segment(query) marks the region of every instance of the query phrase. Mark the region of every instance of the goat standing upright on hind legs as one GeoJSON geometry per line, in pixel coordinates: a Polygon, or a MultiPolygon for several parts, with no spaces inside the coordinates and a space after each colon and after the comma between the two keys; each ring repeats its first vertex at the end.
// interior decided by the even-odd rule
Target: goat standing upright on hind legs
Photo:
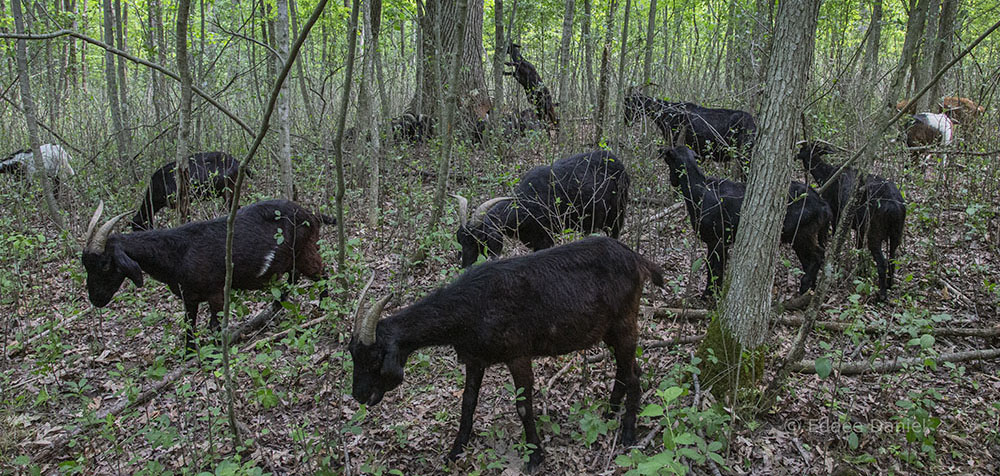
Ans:
{"type": "Polygon", "coordinates": [[[504,64],[514,67],[514,71],[504,71],[503,75],[513,76],[524,89],[529,101],[535,108],[537,118],[548,123],[552,129],[559,130],[559,120],[554,110],[555,104],[548,88],[544,84],[535,67],[520,54],[521,46],[511,42],[507,50],[511,60],[504,64]]]}

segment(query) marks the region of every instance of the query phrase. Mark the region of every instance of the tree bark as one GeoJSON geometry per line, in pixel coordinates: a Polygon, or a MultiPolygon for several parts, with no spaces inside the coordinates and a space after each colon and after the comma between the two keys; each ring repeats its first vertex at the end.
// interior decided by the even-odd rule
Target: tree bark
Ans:
{"type": "MultiPolygon", "coordinates": [[[[115,56],[109,51],[105,51],[105,70],[107,90],[107,99],[111,110],[112,120],[118,147],[117,154],[119,163],[127,156],[129,149],[128,133],[124,126],[115,66],[115,56]]],[[[103,0],[104,26],[104,42],[110,45],[115,45],[115,37],[113,29],[114,17],[111,0],[103,0]]]]}
{"type": "MultiPolygon", "coordinates": [[[[571,77],[569,68],[570,58],[570,46],[573,35],[573,29],[575,0],[566,0],[564,17],[562,27],[562,35],[559,53],[559,87],[558,100],[561,108],[565,111],[568,106],[569,86],[571,77]]],[[[565,137],[565,134],[559,134],[565,137]]]]}
{"type": "MultiPolygon", "coordinates": [[[[285,81],[281,85],[277,103],[278,137],[279,146],[278,157],[281,173],[281,189],[285,199],[292,200],[294,195],[293,186],[293,173],[291,155],[290,118],[291,98],[289,90],[289,82],[285,81]]],[[[289,16],[288,3],[295,0],[276,0],[276,7],[277,12],[274,31],[277,55],[274,59],[275,65],[275,71],[280,71],[287,62],[289,57],[289,16]]]]}
{"type": "MultiPolygon", "coordinates": [[[[951,60],[955,20],[957,5],[959,0],[941,0],[941,12],[936,43],[933,56],[933,72],[939,71],[951,60]]],[[[928,95],[936,100],[942,97],[942,80],[934,84],[928,95]]]]}
{"type": "MultiPolygon", "coordinates": [[[[925,22],[928,0],[911,0],[910,14],[907,25],[907,29],[900,57],[900,63],[904,68],[904,73],[902,77],[898,78],[899,81],[905,81],[905,70],[911,71],[911,79],[915,80],[917,75],[916,63],[919,55],[919,51],[917,47],[923,35],[923,30],[925,22]]],[[[914,80],[907,83],[899,83],[902,84],[909,84],[913,88],[903,88],[904,97],[909,98],[912,94],[913,90],[923,85],[916,85],[914,80]]],[[[897,85],[893,84],[889,88],[896,89],[897,85]]],[[[895,103],[896,98],[890,98],[892,103],[895,103]]]]}
{"type": "Polygon", "coordinates": [[[655,25],[657,5],[657,0],[650,0],[648,16],[647,30],[645,42],[645,56],[643,66],[642,86],[644,86],[651,83],[652,58],[655,35],[656,30],[655,25]]]}
{"type": "Polygon", "coordinates": [[[595,84],[593,74],[593,58],[594,54],[593,47],[593,40],[591,31],[592,11],[592,0],[584,0],[584,16],[581,27],[582,39],[584,46],[585,80],[587,96],[589,99],[589,103],[592,107],[597,102],[595,88],[595,84]]]}
{"type": "Polygon", "coordinates": [[[375,71],[378,38],[382,4],[381,0],[368,0],[363,7],[363,27],[364,53],[362,65],[362,79],[359,85],[359,121],[361,125],[358,129],[359,137],[371,138],[363,141],[365,154],[369,158],[368,211],[368,225],[373,228],[377,226],[379,213],[381,137],[379,125],[380,121],[377,112],[379,102],[372,90],[378,82],[375,71]]]}
{"type": "MultiPolygon", "coordinates": [[[[116,56],[117,64],[119,104],[121,109],[121,117],[122,123],[126,125],[131,124],[127,85],[126,62],[124,57],[116,56]]],[[[127,6],[123,7],[120,0],[115,0],[114,6],[115,12],[114,20],[115,24],[115,41],[119,50],[127,53],[126,42],[127,37],[125,30],[127,23],[127,6]]],[[[127,129],[123,129],[126,140],[126,149],[123,154],[127,157],[131,154],[131,134],[127,129]]]]}
{"type": "Polygon", "coordinates": [[[879,50],[881,43],[881,38],[883,15],[883,0],[872,0],[872,6],[871,17],[868,29],[867,42],[865,46],[865,53],[862,65],[861,77],[863,84],[873,84],[878,75],[878,70],[879,50]]]}
{"type": "Polygon", "coordinates": [[[191,128],[192,100],[192,78],[189,63],[187,37],[188,27],[191,7],[190,0],[179,0],[176,22],[176,55],[181,88],[177,146],[175,155],[177,194],[176,200],[178,213],[181,223],[186,223],[189,219],[189,179],[190,175],[188,163],[191,128]]]}
{"type": "Polygon", "coordinates": [[[505,48],[508,42],[504,37],[503,16],[503,0],[494,0],[494,22],[495,26],[493,68],[494,93],[493,100],[493,118],[495,122],[499,120],[503,112],[504,100],[504,86],[502,73],[504,69],[504,62],[506,53],[505,48]]]}
{"type": "MultiPolygon", "coordinates": [[[[27,59],[27,49],[26,40],[19,38],[16,42],[16,62],[19,78],[21,97],[22,109],[27,125],[32,152],[35,171],[35,177],[42,185],[45,203],[49,213],[53,221],[59,229],[65,228],[65,223],[53,193],[53,189],[48,177],[41,152],[41,143],[38,125],[36,119],[36,107],[32,97],[29,65],[27,59]]],[[[11,9],[14,20],[16,33],[21,34],[25,33],[24,18],[19,0],[13,0],[11,9]]]]}
{"type": "Polygon", "coordinates": [[[420,17],[420,27],[423,31],[424,76],[421,89],[417,91],[425,114],[435,116],[441,115],[438,104],[444,104],[444,99],[438,96],[433,67],[425,67],[432,62],[431,55],[438,54],[445,58],[451,58],[461,45],[463,50],[460,59],[463,65],[457,90],[462,92],[459,105],[459,127],[464,130],[472,130],[478,119],[484,119],[491,107],[491,103],[485,81],[483,62],[484,51],[482,41],[484,2],[477,1],[468,6],[462,18],[458,17],[461,1],[439,0],[427,0],[424,4],[424,15],[420,17]],[[434,30],[436,23],[440,29],[441,50],[435,52],[435,37],[426,33],[434,30]],[[460,25],[468,25],[463,36],[460,25]]]}
{"type": "MultiPolygon", "coordinates": [[[[304,106],[309,124],[315,126],[319,118],[316,114],[310,97],[306,79],[305,70],[303,64],[308,59],[303,55],[296,63],[296,67],[299,86],[304,106]]],[[[297,9],[295,0],[289,1],[289,11],[292,29],[291,34],[297,37],[300,33],[298,28],[297,9]]]]}
{"type": "Polygon", "coordinates": [[[610,0],[609,8],[607,13],[605,35],[602,51],[600,70],[600,76],[598,88],[597,108],[595,112],[595,134],[593,142],[595,145],[601,143],[603,134],[605,115],[605,111],[607,107],[610,69],[609,66],[609,57],[613,31],[614,18],[618,3],[618,0],[610,0]]]}
{"type": "Polygon", "coordinates": [[[347,112],[349,106],[355,59],[357,40],[357,29],[360,0],[352,0],[350,23],[348,31],[348,52],[341,105],[338,115],[334,146],[337,181],[336,201],[337,213],[338,247],[338,269],[344,269],[346,257],[346,241],[344,225],[344,211],[343,202],[345,191],[343,159],[343,151],[342,147],[345,129],[347,112]]]}
{"type": "MultiPolygon", "coordinates": [[[[933,60],[936,49],[938,37],[938,25],[940,14],[941,4],[940,0],[928,0],[925,24],[923,35],[924,39],[923,50],[921,54],[921,58],[916,69],[919,79],[916,83],[916,87],[923,87],[936,71],[933,69],[935,65],[933,60]]],[[[927,111],[932,109],[929,107],[938,102],[940,98],[931,94],[927,94],[920,99],[917,103],[917,111],[927,111]]]]}
{"type": "Polygon", "coordinates": [[[621,46],[619,57],[618,80],[618,87],[614,89],[616,90],[615,98],[616,106],[613,121],[616,137],[622,137],[624,134],[624,121],[622,118],[622,110],[624,99],[625,70],[627,45],[627,36],[629,27],[631,12],[631,0],[626,0],[624,16],[624,23],[622,29],[620,42],[621,46]]]}
{"type": "Polygon", "coordinates": [[[771,299],[780,230],[787,205],[787,188],[792,174],[792,147],[796,121],[802,108],[812,64],[819,5],[819,0],[801,2],[782,2],[779,7],[773,51],[767,68],[764,105],[761,116],[761,133],[750,165],[751,171],[740,219],[743,225],[738,228],[730,262],[730,286],[723,300],[722,321],[743,348],[754,349],[763,343],[771,312],[771,299]]]}
{"type": "MultiPolygon", "coordinates": [[[[444,144],[438,166],[436,187],[432,206],[433,208],[428,230],[433,230],[437,225],[443,213],[453,149],[459,102],[459,89],[464,83],[461,73],[464,62],[461,55],[455,53],[465,51],[465,44],[470,31],[475,31],[481,40],[481,24],[477,27],[464,20],[468,18],[467,12],[472,3],[480,4],[481,10],[481,2],[470,0],[458,0],[457,22],[458,42],[451,57],[450,71],[447,91],[448,95],[442,127],[444,144]]],[[[480,21],[482,16],[480,12],[480,21]]]]}

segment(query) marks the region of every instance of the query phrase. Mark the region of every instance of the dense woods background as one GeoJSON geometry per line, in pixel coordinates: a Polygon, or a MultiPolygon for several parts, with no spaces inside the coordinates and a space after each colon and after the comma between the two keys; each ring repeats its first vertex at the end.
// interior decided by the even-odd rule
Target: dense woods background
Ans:
{"type": "MultiPolygon", "coordinates": [[[[768,62],[789,45],[775,44],[781,4],[759,0],[373,1],[361,3],[314,1],[0,0],[0,157],[43,143],[60,143],[72,156],[73,176],[61,181],[57,195],[48,180],[0,175],[0,470],[5,473],[424,474],[517,474],[526,451],[509,376],[501,367],[488,370],[470,448],[458,463],[442,463],[458,423],[462,370],[450,348],[425,348],[409,361],[405,383],[377,407],[363,408],[350,398],[352,361],[345,348],[361,288],[374,273],[368,300],[395,292],[390,309],[407,305],[458,274],[455,204],[446,195],[459,192],[475,204],[507,193],[529,168],[593,148],[610,148],[625,162],[632,177],[632,201],[621,241],[665,267],[667,288],[646,290],[640,327],[643,390],[639,448],[623,451],[616,443],[617,420],[602,417],[615,368],[601,349],[536,360],[536,405],[549,474],[863,474],[995,474],[1000,471],[1000,316],[1000,95],[1000,36],[994,32],[960,57],[1000,16],[996,0],[829,0],[818,4],[811,64],[803,73],[803,96],[785,109],[784,139],[824,139],[849,151],[832,159],[839,164],[861,150],[860,167],[895,181],[907,199],[907,225],[895,288],[887,302],[876,302],[874,268],[867,252],[827,250],[831,281],[802,361],[770,403],[763,389],[788,351],[808,310],[785,311],[769,319],[760,383],[710,394],[698,368],[713,356],[698,344],[709,323],[696,296],[704,284],[704,246],[692,231],[655,149],[666,142],[653,124],[623,122],[622,99],[635,87],[654,97],[761,113],[769,104],[768,62]],[[142,289],[127,284],[108,308],[96,309],[87,301],[80,252],[87,222],[101,199],[109,216],[136,210],[154,170],[197,151],[231,152],[249,171],[240,203],[285,196],[342,221],[323,230],[320,245],[331,279],[292,288],[280,281],[270,292],[234,292],[233,322],[267,312],[268,301],[290,292],[276,318],[235,345],[226,366],[218,349],[184,359],[182,305],[164,286],[149,279],[142,289]],[[911,98],[956,58],[910,112],[937,111],[942,96],[968,97],[985,108],[978,119],[955,125],[955,142],[914,155],[899,139],[908,115],[889,126],[898,100],[911,98]],[[501,75],[511,41],[534,66],[552,95],[560,125],[510,133],[510,118],[533,105],[513,77],[501,75]],[[416,144],[399,132],[421,114],[434,123],[434,132],[416,144]],[[271,112],[270,99],[281,70],[289,71],[271,112]],[[259,149],[253,145],[265,114],[270,118],[259,149]],[[860,376],[845,370],[848,363],[861,363],[860,376]],[[230,368],[235,384],[227,392],[224,375],[230,368]],[[953,357],[973,351],[980,361],[953,357]]],[[[790,250],[782,249],[762,304],[793,298],[801,271],[790,250]]],[[[223,199],[207,199],[159,212],[160,228],[227,214],[223,199]]],[[[794,179],[812,182],[792,156],[761,145],[753,159],[768,171],[787,160],[794,179]]],[[[742,179],[735,164],[704,163],[711,174],[742,179]]],[[[528,252],[508,241],[508,255],[528,252]]]]}

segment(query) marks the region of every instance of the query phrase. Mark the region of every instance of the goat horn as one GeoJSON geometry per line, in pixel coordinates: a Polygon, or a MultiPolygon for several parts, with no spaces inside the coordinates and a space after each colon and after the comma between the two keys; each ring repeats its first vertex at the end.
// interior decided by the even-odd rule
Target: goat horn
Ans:
{"type": "Polygon", "coordinates": [[[359,322],[358,335],[361,342],[366,345],[370,345],[375,344],[377,324],[381,314],[388,301],[394,296],[390,293],[375,303],[372,307],[359,322]]]}
{"type": "Polygon", "coordinates": [[[468,219],[468,200],[460,195],[456,194],[450,194],[450,196],[456,199],[459,203],[459,215],[460,225],[464,227],[467,223],[468,219]]]}
{"type": "Polygon", "coordinates": [[[818,140],[818,138],[815,142],[829,147],[837,151],[841,152],[845,152],[848,150],[842,147],[823,140],[818,140]]]}
{"type": "Polygon", "coordinates": [[[84,242],[86,247],[90,242],[92,240],[94,231],[98,221],[103,212],[104,205],[103,200],[101,200],[95,212],[89,222],[86,233],[84,242]]]}
{"type": "Polygon", "coordinates": [[[117,222],[128,214],[128,212],[117,215],[110,219],[94,232],[92,239],[87,246],[87,250],[94,253],[104,253],[106,242],[113,228],[117,222]]]}
{"type": "Polygon", "coordinates": [[[475,211],[472,218],[477,218],[484,214],[494,205],[499,202],[507,200],[512,200],[514,197],[498,197],[487,201],[480,205],[475,211]]]}

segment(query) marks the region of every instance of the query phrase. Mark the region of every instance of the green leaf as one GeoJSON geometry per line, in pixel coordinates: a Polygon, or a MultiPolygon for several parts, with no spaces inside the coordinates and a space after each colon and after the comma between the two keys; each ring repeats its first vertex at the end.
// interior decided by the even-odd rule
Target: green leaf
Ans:
{"type": "Polygon", "coordinates": [[[932,347],[935,342],[935,340],[933,336],[929,334],[925,334],[920,337],[920,344],[921,348],[926,349],[932,347]]]}
{"type": "Polygon", "coordinates": [[[675,400],[683,393],[683,389],[675,386],[676,387],[671,387],[659,392],[658,392],[664,402],[669,403],[675,400]]]}
{"type": "Polygon", "coordinates": [[[664,415],[664,410],[662,406],[655,404],[650,404],[645,407],[639,416],[650,417],[658,417],[664,415]]]}
{"type": "Polygon", "coordinates": [[[858,436],[855,432],[851,432],[848,436],[847,438],[849,445],[851,449],[857,449],[859,444],[859,441],[858,436]]]}
{"type": "Polygon", "coordinates": [[[696,440],[695,436],[692,433],[686,432],[681,434],[674,437],[674,442],[679,445],[689,445],[694,444],[696,440]]]}
{"type": "Polygon", "coordinates": [[[816,371],[818,376],[822,379],[826,379],[830,375],[832,371],[832,360],[827,357],[823,357],[816,359],[815,364],[816,371]]]}

